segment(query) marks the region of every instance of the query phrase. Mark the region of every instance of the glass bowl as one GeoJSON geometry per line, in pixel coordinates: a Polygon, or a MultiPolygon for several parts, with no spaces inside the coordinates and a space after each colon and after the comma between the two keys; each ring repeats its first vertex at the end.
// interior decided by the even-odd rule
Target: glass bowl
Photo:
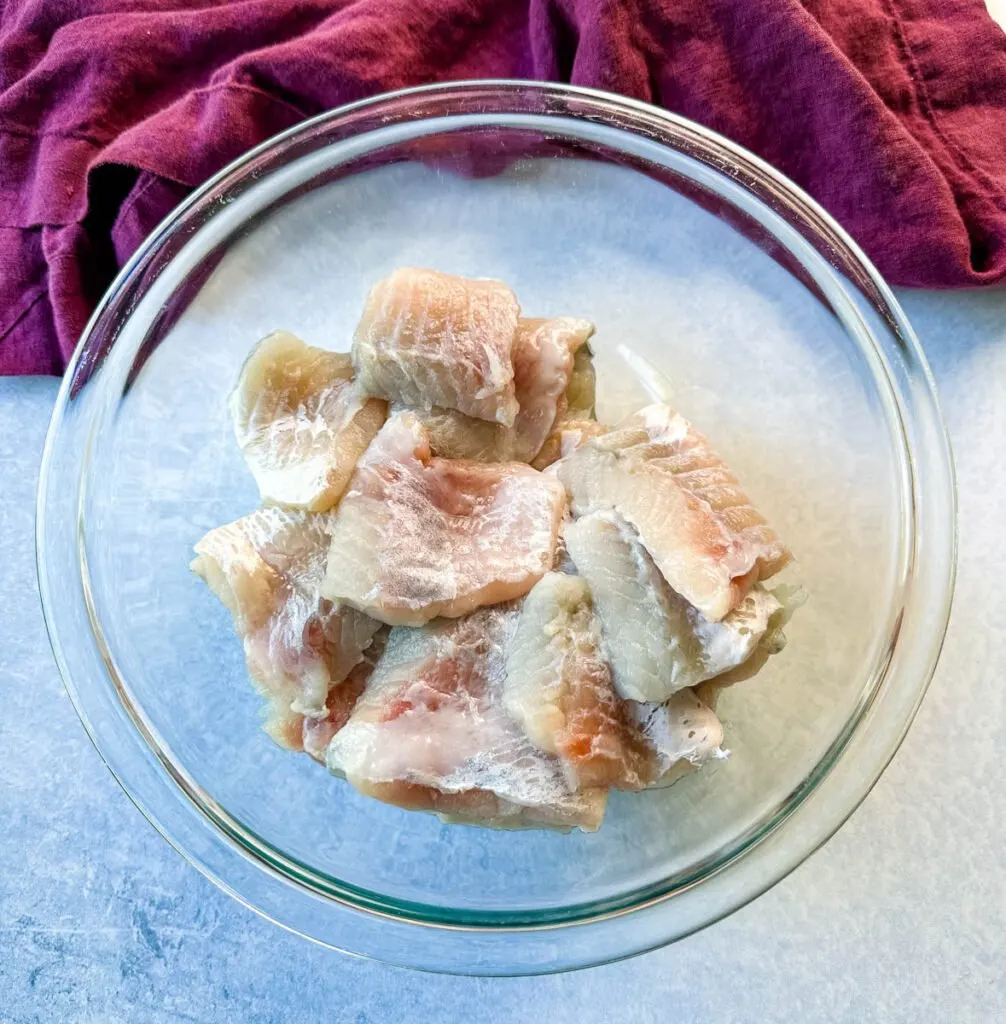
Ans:
{"type": "Polygon", "coordinates": [[[640,103],[584,89],[514,82],[473,82],[404,91],[341,108],[278,136],[225,169],[163,222],[116,279],[85,332],[61,390],[48,437],[39,493],[37,537],[41,594],[53,647],[72,700],[103,758],[136,804],[172,844],[226,891],[280,924],[338,949],[418,968],[473,974],[541,973],[610,961],[669,943],[724,916],[782,878],[839,827],[875,782],[908,728],[935,665],[949,612],[954,566],[955,510],[950,452],[924,357],[892,294],[853,242],[815,203],[766,164],[706,129],[640,103]],[[595,320],[600,418],[610,420],[663,396],[706,432],[800,559],[785,577],[803,584],[811,598],[788,627],[789,646],[756,678],[726,690],[719,705],[731,756],[656,792],[614,795],[598,833],[501,832],[453,825],[366,799],[306,757],[279,750],[259,729],[259,710],[227,612],[188,568],[192,545],[205,531],[255,509],[258,494],[234,443],[224,400],[255,340],[282,327],[319,346],[346,349],[368,285],[403,263],[505,280],[529,315],[577,314],[595,320]]]}

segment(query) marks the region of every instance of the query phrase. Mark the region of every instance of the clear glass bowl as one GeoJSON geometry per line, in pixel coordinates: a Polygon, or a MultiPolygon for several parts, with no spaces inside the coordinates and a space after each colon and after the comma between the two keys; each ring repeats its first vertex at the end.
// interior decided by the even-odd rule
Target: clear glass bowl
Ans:
{"type": "Polygon", "coordinates": [[[837,829],[875,782],[908,728],[934,667],[946,625],[954,570],[955,510],[950,452],[924,358],[896,300],[857,247],[814,202],[760,160],[703,128],[642,104],[583,89],[510,82],[474,82],[406,91],[342,108],[280,135],[228,167],[168,217],[120,274],[86,330],[62,388],[47,441],[38,508],[39,576],[47,623],[66,686],[97,748],[133,800],[172,844],[228,892],[284,926],[336,948],[408,966],[473,974],[540,973],[610,961],[665,944],[721,918],[780,879],[837,829]],[[789,630],[790,645],[757,678],[726,691],[720,705],[731,756],[662,790],[614,797],[597,834],[509,833],[455,826],[365,799],[308,759],[279,750],[259,729],[259,712],[226,611],[187,567],[192,545],[205,531],[254,509],[258,495],[233,441],[224,400],[251,345],[271,329],[287,328],[315,345],[346,349],[368,284],[402,263],[506,280],[531,315],[576,314],[595,320],[601,418],[609,419],[665,396],[710,436],[800,560],[788,574],[811,593],[789,630]]]}

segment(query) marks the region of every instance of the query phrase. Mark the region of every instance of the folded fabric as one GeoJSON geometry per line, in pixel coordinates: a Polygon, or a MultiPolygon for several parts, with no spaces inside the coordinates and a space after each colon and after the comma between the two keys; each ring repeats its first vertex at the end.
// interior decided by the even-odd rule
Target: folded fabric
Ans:
{"type": "Polygon", "coordinates": [[[658,104],[717,130],[767,159],[809,191],[855,236],[891,282],[906,285],[957,287],[1006,281],[1006,36],[976,0],[381,0],[8,0],[0,10],[0,373],[61,372],[91,311],[116,272],[156,223],[191,189],[249,147],[313,114],[378,92],[432,81],[484,77],[538,78],[598,87],[658,104]]]}

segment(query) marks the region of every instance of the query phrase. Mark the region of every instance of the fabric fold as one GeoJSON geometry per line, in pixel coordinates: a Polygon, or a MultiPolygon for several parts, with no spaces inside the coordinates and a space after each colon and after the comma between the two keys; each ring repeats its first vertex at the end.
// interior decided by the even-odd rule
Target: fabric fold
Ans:
{"type": "Polygon", "coordinates": [[[427,82],[476,78],[538,78],[606,89],[665,107],[720,132],[771,162],[814,196],[852,233],[892,284],[958,288],[1006,282],[1006,36],[978,0],[641,0],[70,0],[57,6],[40,0],[9,0],[0,15],[0,373],[60,373],[100,293],[148,233],[186,193],[250,147],[318,112],[383,91],[427,82]]]}

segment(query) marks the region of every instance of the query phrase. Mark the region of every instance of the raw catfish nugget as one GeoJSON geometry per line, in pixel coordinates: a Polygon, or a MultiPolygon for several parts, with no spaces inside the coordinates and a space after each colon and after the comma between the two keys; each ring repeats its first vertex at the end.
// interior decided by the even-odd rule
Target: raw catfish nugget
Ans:
{"type": "Polygon", "coordinates": [[[279,745],[308,754],[369,797],[454,822],[504,828],[598,829],[610,789],[643,791],[728,754],[714,704],[719,689],[752,677],[785,643],[782,628],[804,597],[792,587],[766,585],[792,556],[702,433],[666,404],[650,405],[611,426],[597,421],[592,322],[578,317],[524,318],[514,292],[502,282],[401,267],[371,288],[348,355],[311,346],[281,330],[258,342],[242,368],[229,405],[237,443],[260,492],[262,507],[211,531],[196,544],[192,566],[231,614],[252,683],[265,700],[265,730],[279,745]]]}

